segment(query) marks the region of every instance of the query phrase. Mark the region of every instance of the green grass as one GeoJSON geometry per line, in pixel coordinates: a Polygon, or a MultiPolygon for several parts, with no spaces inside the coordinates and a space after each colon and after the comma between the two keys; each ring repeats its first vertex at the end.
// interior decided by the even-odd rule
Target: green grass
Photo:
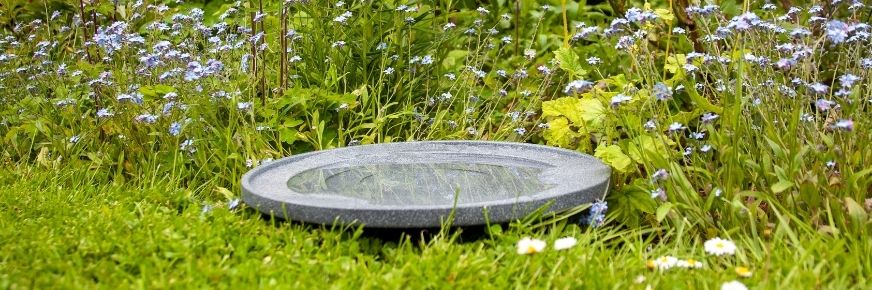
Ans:
{"type": "Polygon", "coordinates": [[[395,234],[374,235],[360,228],[330,228],[273,220],[246,208],[232,212],[219,202],[208,214],[202,214],[202,199],[210,190],[179,187],[175,180],[165,179],[140,184],[107,182],[97,171],[80,168],[48,169],[26,166],[0,172],[0,220],[0,289],[53,288],[244,288],[248,287],[306,289],[328,284],[335,288],[389,289],[408,288],[487,288],[644,289],[648,284],[657,289],[718,289],[723,282],[737,279],[733,266],[748,266],[754,277],[741,279],[748,287],[794,289],[863,289],[872,286],[871,238],[816,234],[805,230],[805,224],[776,224],[769,235],[732,237],[739,247],[737,254],[728,258],[705,256],[701,241],[683,233],[680,225],[671,229],[642,229],[622,230],[609,226],[593,229],[560,222],[555,225],[534,229],[528,224],[517,223],[490,230],[479,236],[459,235],[457,231],[437,233],[423,240],[395,234]],[[566,251],[547,250],[537,255],[516,255],[515,242],[528,235],[551,242],[566,235],[578,238],[580,244],[566,251]],[[706,266],[699,270],[672,269],[663,272],[646,269],[646,261],[663,255],[700,259],[706,266]],[[643,283],[634,283],[639,275],[646,277],[643,283]]]}

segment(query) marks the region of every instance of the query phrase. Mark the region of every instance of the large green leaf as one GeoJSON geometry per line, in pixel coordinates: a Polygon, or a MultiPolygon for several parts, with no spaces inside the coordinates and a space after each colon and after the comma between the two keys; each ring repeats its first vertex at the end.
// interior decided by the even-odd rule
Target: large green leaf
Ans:
{"type": "Polygon", "coordinates": [[[606,115],[606,108],[601,101],[593,98],[586,99],[581,99],[580,102],[581,117],[589,128],[597,128],[601,126],[602,122],[606,115]]]}

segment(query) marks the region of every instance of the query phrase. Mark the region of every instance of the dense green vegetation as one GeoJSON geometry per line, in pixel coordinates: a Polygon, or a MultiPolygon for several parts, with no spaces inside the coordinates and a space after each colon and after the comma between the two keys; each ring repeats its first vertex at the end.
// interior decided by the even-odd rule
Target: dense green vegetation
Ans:
{"type": "Polygon", "coordinates": [[[0,7],[0,181],[8,185],[0,190],[0,288],[87,287],[187,287],[209,285],[237,288],[247,284],[295,288],[324,283],[345,287],[481,287],[486,280],[497,287],[616,288],[717,288],[735,278],[750,287],[870,288],[872,239],[872,130],[872,45],[871,8],[861,1],[745,3],[632,2],[617,1],[595,4],[559,1],[544,5],[533,1],[438,1],[434,2],[359,1],[211,2],[201,3],[6,1],[0,7]],[[487,228],[479,239],[458,236],[459,229],[446,229],[432,237],[374,237],[357,227],[323,227],[274,221],[238,204],[240,176],[250,168],[283,156],[358,144],[445,139],[499,140],[547,144],[596,155],[614,168],[611,193],[588,214],[531,217],[511,224],[487,228]],[[732,240],[738,247],[734,255],[711,256],[702,244],[716,237],[732,240]],[[517,242],[527,236],[545,240],[550,248],[533,256],[516,254],[517,242]],[[669,256],[702,261],[702,269],[681,269],[679,264],[658,262],[669,256]],[[549,245],[567,235],[579,241],[569,250],[555,251],[549,245]],[[752,277],[740,278],[734,267],[749,267],[752,277]]]}
{"type": "Polygon", "coordinates": [[[293,289],[317,287],[328,282],[336,288],[546,288],[643,289],[648,285],[657,288],[718,288],[721,283],[738,279],[734,266],[749,266],[754,276],[741,281],[755,288],[817,288],[834,289],[865,288],[870,282],[867,277],[870,261],[861,253],[868,253],[872,248],[857,237],[818,235],[801,227],[784,226],[767,235],[752,236],[738,230],[720,233],[734,239],[739,249],[732,257],[705,256],[700,238],[686,229],[664,230],[662,237],[643,237],[651,230],[621,229],[611,225],[595,228],[581,228],[567,223],[538,230],[521,223],[478,237],[444,233],[423,242],[388,234],[374,235],[356,228],[326,228],[269,220],[250,210],[228,210],[225,203],[218,203],[208,215],[201,212],[203,196],[178,186],[175,180],[159,180],[133,184],[106,184],[98,174],[84,168],[53,171],[28,167],[12,171],[4,170],[0,192],[0,239],[3,243],[0,261],[0,288],[196,288],[205,287],[238,288],[250,286],[293,289]],[[528,234],[551,243],[564,235],[578,238],[578,245],[565,251],[547,250],[533,256],[515,254],[515,242],[528,234]],[[667,255],[704,261],[703,269],[647,270],[645,260],[667,255]]]}

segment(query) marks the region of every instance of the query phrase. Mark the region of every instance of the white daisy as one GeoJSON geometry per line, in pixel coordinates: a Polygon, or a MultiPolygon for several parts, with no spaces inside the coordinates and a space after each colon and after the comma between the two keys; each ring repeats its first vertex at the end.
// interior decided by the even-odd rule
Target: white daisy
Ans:
{"type": "Polygon", "coordinates": [[[648,261],[648,267],[652,269],[659,270],[667,270],[677,265],[678,259],[672,256],[662,256],[652,261],[648,261]]]}
{"type": "Polygon", "coordinates": [[[517,247],[517,254],[531,254],[538,253],[543,251],[547,245],[545,241],[536,239],[532,239],[529,237],[525,237],[519,241],[518,240],[517,247]]]}
{"type": "Polygon", "coordinates": [[[717,237],[704,242],[704,248],[706,252],[712,255],[720,256],[725,255],[731,255],[735,254],[736,249],[736,245],[731,241],[722,239],[717,237]]]}
{"type": "Polygon", "coordinates": [[[554,245],[554,249],[557,250],[561,250],[568,249],[575,246],[577,243],[577,239],[576,239],[572,237],[567,237],[555,240],[554,245]]]}
{"type": "Polygon", "coordinates": [[[734,281],[727,282],[721,285],[721,290],[745,290],[749,289],[742,283],[734,280],[734,281]]]}

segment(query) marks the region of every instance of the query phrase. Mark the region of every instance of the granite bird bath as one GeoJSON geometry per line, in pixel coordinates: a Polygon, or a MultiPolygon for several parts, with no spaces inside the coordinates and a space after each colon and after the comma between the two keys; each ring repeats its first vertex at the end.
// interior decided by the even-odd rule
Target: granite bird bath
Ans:
{"type": "Polygon", "coordinates": [[[608,188],[610,168],[594,157],[563,149],[522,143],[469,141],[426,141],[355,146],[296,155],[254,168],[242,177],[243,201],[260,212],[291,220],[323,224],[339,224],[360,223],[367,227],[382,228],[416,228],[439,227],[454,212],[453,226],[464,226],[506,222],[520,218],[551,202],[547,211],[560,211],[603,198],[608,188]]]}

